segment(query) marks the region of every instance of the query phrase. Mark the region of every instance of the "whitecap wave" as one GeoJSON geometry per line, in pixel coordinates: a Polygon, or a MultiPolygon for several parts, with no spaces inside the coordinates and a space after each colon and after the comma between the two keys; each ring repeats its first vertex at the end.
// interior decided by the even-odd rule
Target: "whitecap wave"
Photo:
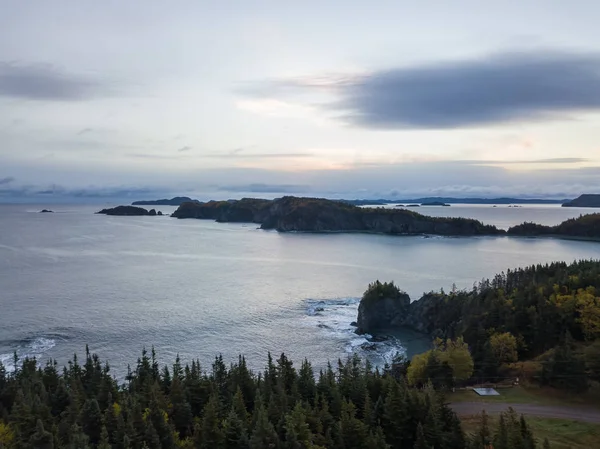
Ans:
{"type": "Polygon", "coordinates": [[[348,355],[357,354],[363,359],[367,359],[377,366],[381,366],[392,363],[393,359],[399,354],[405,354],[406,350],[401,341],[392,336],[379,340],[368,334],[357,335],[355,332],[356,328],[350,324],[356,320],[360,298],[335,298],[331,299],[306,299],[306,324],[317,328],[329,338],[338,340],[348,355]]]}
{"type": "Polygon", "coordinates": [[[40,336],[38,337],[30,338],[14,342],[13,342],[7,346],[12,347],[13,351],[1,354],[0,355],[0,361],[5,367],[7,372],[13,372],[15,368],[14,359],[14,354],[16,353],[18,359],[18,363],[26,358],[35,358],[40,359],[51,349],[55,347],[58,339],[47,336],[40,336]]]}

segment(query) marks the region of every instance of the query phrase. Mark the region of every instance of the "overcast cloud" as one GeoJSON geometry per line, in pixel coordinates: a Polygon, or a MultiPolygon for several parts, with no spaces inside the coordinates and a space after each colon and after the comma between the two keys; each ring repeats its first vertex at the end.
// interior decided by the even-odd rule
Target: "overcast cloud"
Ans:
{"type": "Polygon", "coordinates": [[[600,191],[600,55],[598,51],[600,3],[594,0],[550,3],[528,0],[512,4],[501,0],[438,2],[379,1],[376,8],[369,0],[282,2],[243,1],[232,7],[221,2],[182,0],[174,6],[159,0],[132,0],[125,2],[88,2],[61,0],[31,4],[16,0],[4,0],[0,17],[0,201],[64,198],[101,202],[104,198],[180,194],[219,198],[292,194],[344,197],[455,195],[564,197],[600,191]]]}

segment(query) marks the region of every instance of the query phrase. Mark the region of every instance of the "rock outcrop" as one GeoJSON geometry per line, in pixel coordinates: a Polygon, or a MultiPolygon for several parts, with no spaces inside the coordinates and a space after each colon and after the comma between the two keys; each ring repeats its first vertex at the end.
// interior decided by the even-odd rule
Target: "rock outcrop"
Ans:
{"type": "Polygon", "coordinates": [[[371,284],[363,296],[359,305],[357,323],[357,333],[371,333],[378,330],[388,329],[397,325],[407,313],[410,303],[410,299],[409,295],[395,287],[393,283],[381,283],[378,281],[373,284],[371,284]]]}
{"type": "Polygon", "coordinates": [[[113,208],[103,209],[96,214],[112,215],[119,216],[148,216],[157,215],[155,210],[153,209],[149,211],[143,208],[131,206],[118,206],[113,208]]]}
{"type": "Polygon", "coordinates": [[[568,202],[562,204],[562,207],[585,207],[600,208],[600,194],[582,194],[577,198],[568,202]]]}
{"type": "Polygon", "coordinates": [[[211,219],[221,222],[249,222],[261,224],[261,229],[273,229],[283,232],[365,232],[398,235],[410,235],[429,234],[455,236],[488,235],[504,234],[504,231],[472,219],[429,217],[407,210],[376,208],[363,208],[332,200],[312,198],[285,197],[272,200],[246,198],[238,201],[212,201],[205,203],[184,203],[171,215],[178,218],[190,218],[211,219]]]}
{"type": "Polygon", "coordinates": [[[371,333],[376,334],[380,331],[388,331],[393,328],[407,328],[433,337],[441,335],[443,326],[440,320],[440,313],[443,309],[447,296],[437,293],[426,293],[417,301],[411,302],[409,295],[396,288],[392,283],[381,283],[377,282],[369,286],[359,304],[356,333],[371,333]]]}
{"type": "Polygon", "coordinates": [[[39,212],[41,213],[53,213],[53,211],[52,210],[44,209],[39,212]]]}

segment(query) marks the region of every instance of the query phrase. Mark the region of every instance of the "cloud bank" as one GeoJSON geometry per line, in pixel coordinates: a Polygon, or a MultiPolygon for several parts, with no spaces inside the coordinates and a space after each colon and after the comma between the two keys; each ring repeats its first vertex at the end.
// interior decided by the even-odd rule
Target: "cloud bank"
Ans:
{"type": "Polygon", "coordinates": [[[54,101],[76,101],[89,99],[107,93],[107,86],[98,81],[72,74],[64,73],[51,65],[41,64],[20,64],[5,62],[0,62],[0,96],[20,99],[54,101]]]}
{"type": "Polygon", "coordinates": [[[327,77],[320,76],[268,82],[253,90],[253,95],[288,96],[298,94],[321,93],[334,94],[335,100],[326,104],[324,108],[351,124],[360,127],[378,129],[434,129],[463,128],[521,120],[536,120],[566,116],[574,112],[600,110],[600,54],[579,54],[551,51],[533,53],[513,52],[496,54],[480,58],[382,70],[360,75],[339,75],[327,77]]]}

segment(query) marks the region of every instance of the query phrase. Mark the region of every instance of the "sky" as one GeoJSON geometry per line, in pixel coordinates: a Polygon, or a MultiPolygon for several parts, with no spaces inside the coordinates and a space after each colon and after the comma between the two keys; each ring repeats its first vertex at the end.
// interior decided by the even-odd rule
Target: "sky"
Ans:
{"type": "Polygon", "coordinates": [[[593,0],[400,1],[305,0],[301,2],[257,1],[141,0],[89,2],[78,0],[0,0],[0,202],[66,198],[97,202],[108,198],[149,199],[178,194],[201,198],[273,197],[285,194],[353,198],[409,198],[418,196],[571,198],[583,193],[600,193],[600,2],[593,0]]]}

